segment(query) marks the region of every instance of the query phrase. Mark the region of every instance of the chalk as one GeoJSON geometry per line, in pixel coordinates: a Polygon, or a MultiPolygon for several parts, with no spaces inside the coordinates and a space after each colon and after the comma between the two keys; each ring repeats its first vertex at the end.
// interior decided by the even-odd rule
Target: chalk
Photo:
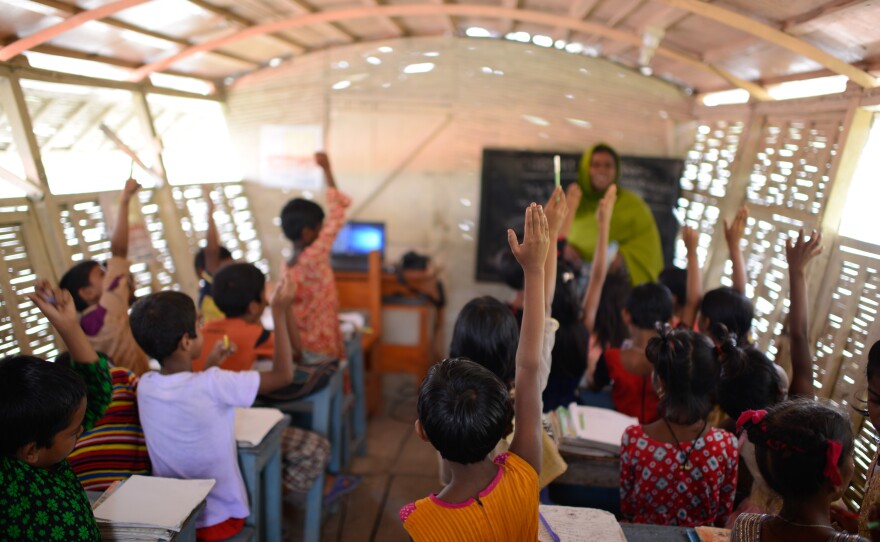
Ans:
{"type": "Polygon", "coordinates": [[[229,351],[229,339],[228,335],[224,335],[223,338],[224,351],[225,350],[229,351]]]}
{"type": "Polygon", "coordinates": [[[555,155],[553,160],[554,164],[555,186],[557,187],[561,186],[561,160],[560,155],[555,155]]]}

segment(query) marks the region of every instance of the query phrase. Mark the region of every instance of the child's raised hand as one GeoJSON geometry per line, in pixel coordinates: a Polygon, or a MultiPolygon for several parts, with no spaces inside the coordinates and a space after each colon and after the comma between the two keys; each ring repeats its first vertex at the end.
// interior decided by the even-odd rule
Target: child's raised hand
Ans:
{"type": "Polygon", "coordinates": [[[616,185],[612,184],[606,191],[606,193],[600,201],[597,208],[597,221],[600,227],[605,228],[609,228],[613,212],[614,205],[616,201],[617,189],[616,185]]]}
{"type": "Polygon", "coordinates": [[[39,279],[36,284],[34,293],[27,296],[49,320],[52,325],[61,331],[72,327],[75,328],[79,326],[75,305],[71,295],[67,290],[53,289],[48,281],[44,279],[39,279]]]}
{"type": "Polygon", "coordinates": [[[544,209],[545,214],[547,218],[550,234],[553,239],[557,237],[565,219],[569,211],[566,200],[566,196],[561,187],[557,186],[551,195],[544,209]]]}
{"type": "Polygon", "coordinates": [[[236,352],[237,348],[236,344],[222,339],[216,342],[207,356],[205,362],[205,368],[208,368],[216,366],[220,364],[228,357],[236,352]]]}
{"type": "Polygon", "coordinates": [[[286,310],[292,304],[295,297],[296,288],[294,283],[290,281],[286,272],[281,274],[279,279],[273,291],[269,301],[270,306],[274,309],[286,310]]]}
{"type": "Polygon", "coordinates": [[[550,242],[550,237],[548,221],[542,207],[533,203],[526,209],[523,242],[519,243],[513,230],[508,229],[508,242],[515,257],[525,271],[542,270],[544,265],[550,242]]]}
{"type": "Polygon", "coordinates": [[[566,189],[566,198],[568,202],[568,206],[570,210],[573,214],[577,209],[579,205],[582,198],[583,194],[582,190],[577,182],[572,182],[566,189]]]}
{"type": "Polygon", "coordinates": [[[739,240],[743,237],[749,214],[748,207],[744,205],[738,209],[733,220],[729,223],[727,219],[723,220],[724,233],[727,243],[730,248],[739,248],[739,240]]]}
{"type": "Polygon", "coordinates": [[[681,231],[682,239],[686,248],[687,252],[690,254],[694,253],[693,251],[697,248],[698,244],[699,234],[696,229],[689,226],[682,226],[681,231]]]}
{"type": "Polygon", "coordinates": [[[324,152],[316,152],[314,156],[316,164],[323,169],[328,169],[330,166],[328,155],[324,152]]]}
{"type": "Polygon", "coordinates": [[[821,245],[822,236],[818,231],[813,229],[808,240],[802,228],[798,235],[788,240],[785,247],[787,261],[792,272],[803,272],[810,260],[821,253],[823,249],[821,245]]]}
{"type": "Polygon", "coordinates": [[[213,191],[206,193],[207,214],[208,218],[212,218],[214,213],[216,209],[215,204],[213,198],[213,191]]]}
{"type": "Polygon", "coordinates": [[[122,195],[123,199],[128,200],[142,187],[135,178],[129,178],[126,182],[123,191],[122,195]]]}

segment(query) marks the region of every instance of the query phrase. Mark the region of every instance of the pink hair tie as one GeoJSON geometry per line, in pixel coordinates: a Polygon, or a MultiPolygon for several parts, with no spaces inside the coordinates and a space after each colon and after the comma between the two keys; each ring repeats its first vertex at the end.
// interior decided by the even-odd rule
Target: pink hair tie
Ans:
{"type": "Polygon", "coordinates": [[[827,440],[826,457],[826,462],[823,474],[833,485],[840,486],[842,483],[841,477],[838,465],[842,451],[842,447],[841,443],[835,440],[827,440]]]}
{"type": "Polygon", "coordinates": [[[739,417],[736,423],[736,430],[738,434],[747,424],[756,425],[762,421],[767,414],[767,410],[745,410],[739,417]]]}

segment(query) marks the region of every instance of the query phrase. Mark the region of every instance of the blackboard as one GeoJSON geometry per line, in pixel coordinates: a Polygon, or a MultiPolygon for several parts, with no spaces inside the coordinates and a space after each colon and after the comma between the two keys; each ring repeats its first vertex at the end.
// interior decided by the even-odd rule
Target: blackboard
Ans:
{"type": "MultiPolygon", "coordinates": [[[[558,153],[561,158],[561,182],[564,187],[577,180],[581,154],[522,151],[484,148],[481,181],[481,196],[476,276],[477,281],[500,281],[497,266],[501,254],[509,249],[506,236],[507,228],[522,229],[524,208],[533,201],[544,204],[552,192],[554,184],[553,157],[558,153]]],[[[683,160],[675,159],[622,156],[620,185],[638,194],[651,209],[660,232],[665,264],[671,265],[679,225],[674,212],[680,192],[679,182],[683,167],[683,160]]]]}

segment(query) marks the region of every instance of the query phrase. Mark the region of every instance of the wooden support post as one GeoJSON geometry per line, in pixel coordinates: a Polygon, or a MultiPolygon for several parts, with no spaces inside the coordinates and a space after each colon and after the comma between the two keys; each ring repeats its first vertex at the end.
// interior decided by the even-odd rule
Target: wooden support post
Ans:
{"type": "Polygon", "coordinates": [[[723,228],[723,219],[732,217],[745,200],[749,181],[749,176],[752,165],[752,158],[756,153],[761,140],[764,123],[764,116],[758,113],[752,105],[742,135],[737,154],[734,160],[730,178],[724,198],[719,201],[719,216],[711,242],[711,249],[708,253],[703,272],[703,279],[705,290],[713,289],[719,285],[728,257],[728,251],[723,228]]]}
{"type": "MultiPolygon", "coordinates": [[[[173,197],[172,191],[162,159],[158,136],[146,96],[143,92],[136,92],[134,107],[146,136],[147,141],[152,142],[149,146],[149,151],[154,157],[153,173],[165,181],[154,189],[155,202],[158,206],[160,219],[165,226],[164,232],[168,243],[168,249],[175,266],[175,278],[182,291],[195,298],[198,291],[198,280],[193,265],[188,241],[182,229],[174,226],[181,223],[181,217],[173,197]]],[[[155,276],[154,266],[158,262],[151,262],[151,272],[155,276]]]]}
{"type": "Polygon", "coordinates": [[[24,167],[27,182],[41,189],[42,194],[29,197],[35,218],[34,223],[41,233],[40,237],[45,241],[39,245],[45,252],[45,256],[51,266],[53,276],[49,278],[56,282],[69,266],[69,262],[64,260],[63,233],[57,218],[55,203],[49,188],[47,177],[42,161],[40,149],[36,139],[26,102],[18,78],[11,73],[4,78],[0,77],[0,103],[7,114],[14,140],[24,167]]]}

